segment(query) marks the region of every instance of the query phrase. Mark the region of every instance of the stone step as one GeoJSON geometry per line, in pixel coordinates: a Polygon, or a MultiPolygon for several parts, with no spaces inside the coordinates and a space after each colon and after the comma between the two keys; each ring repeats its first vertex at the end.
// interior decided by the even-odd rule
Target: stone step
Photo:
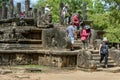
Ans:
{"type": "Polygon", "coordinates": [[[30,39],[19,39],[18,42],[19,43],[32,44],[41,44],[42,42],[42,40],[38,40],[30,39]]]}
{"type": "Polygon", "coordinates": [[[98,54],[92,54],[92,56],[96,57],[100,57],[100,54],[96,53],[98,54]]]}
{"type": "Polygon", "coordinates": [[[0,49],[3,50],[1,49],[5,50],[4,49],[10,50],[17,49],[21,50],[22,48],[22,50],[25,49],[42,49],[43,48],[41,44],[0,44],[0,49]]]}
{"type": "MultiPolygon", "coordinates": [[[[100,65],[99,61],[100,63],[100,57],[99,50],[91,50],[92,55],[93,57],[93,59],[97,64],[98,69],[99,67],[103,67],[104,65],[104,59],[100,65]]],[[[108,67],[113,67],[117,66],[115,62],[114,63],[114,59],[113,61],[109,55],[108,60],[108,67]]]]}
{"type": "Polygon", "coordinates": [[[13,43],[20,43],[23,44],[21,43],[30,44],[41,44],[42,42],[42,40],[38,40],[30,39],[20,39],[18,40],[0,40],[0,43],[10,43],[8,44],[13,43]]]}
{"type": "MultiPolygon", "coordinates": [[[[117,66],[116,63],[108,63],[108,68],[111,67],[116,67],[117,66]]],[[[103,67],[104,67],[104,62],[100,64],[98,62],[97,66],[98,68],[103,67]]]]}
{"type": "Polygon", "coordinates": [[[99,50],[95,50],[91,49],[92,50],[88,50],[93,54],[99,54],[99,50]]]}
{"type": "Polygon", "coordinates": [[[74,46],[82,46],[82,43],[74,43],[74,46]]]}
{"type": "MultiPolygon", "coordinates": [[[[100,60],[100,57],[93,57],[93,60],[100,60]]],[[[108,60],[112,60],[111,57],[108,57],[108,60]]]]}
{"type": "Polygon", "coordinates": [[[82,43],[82,41],[78,39],[79,40],[75,40],[75,43],[82,43]]]}
{"type": "Polygon", "coordinates": [[[82,44],[80,43],[76,43],[72,46],[74,46],[74,48],[82,49],[82,44]]]}
{"type": "MultiPolygon", "coordinates": [[[[110,59],[108,59],[108,63],[115,63],[114,60],[110,59]]],[[[99,60],[95,60],[96,63],[99,63],[101,61],[99,60]]],[[[94,59],[93,58],[93,60],[94,60],[94,59]]],[[[103,61],[104,63],[104,60],[103,61]]]]}

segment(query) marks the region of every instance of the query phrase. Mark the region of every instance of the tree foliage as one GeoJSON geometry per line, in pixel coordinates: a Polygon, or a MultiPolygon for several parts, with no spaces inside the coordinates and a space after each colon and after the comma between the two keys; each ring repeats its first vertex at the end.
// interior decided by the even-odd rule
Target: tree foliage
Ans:
{"type": "Polygon", "coordinates": [[[107,4],[108,2],[109,6],[109,12],[108,10],[109,15],[109,17],[108,15],[109,21],[108,20],[109,24],[108,22],[108,28],[104,30],[107,32],[106,35],[111,42],[120,42],[120,0],[105,0],[107,4]]]}
{"type": "MultiPolygon", "coordinates": [[[[92,28],[99,30],[103,30],[107,32],[105,35],[106,36],[109,38],[107,39],[113,42],[120,42],[120,27],[119,29],[120,25],[120,0],[38,0],[37,5],[34,6],[38,8],[39,9],[41,7],[45,7],[46,4],[49,4],[51,8],[51,12],[53,16],[53,20],[54,22],[58,22],[59,21],[59,17],[60,7],[59,9],[60,2],[63,2],[65,5],[66,3],[70,6],[69,7],[71,13],[80,12],[81,17],[82,16],[83,4],[83,2],[86,2],[87,4],[87,14],[88,20],[93,20],[92,28]]],[[[2,0],[0,0],[0,8],[1,6],[2,0]]],[[[8,2],[10,0],[4,0],[4,1],[8,2]]]]}
{"type": "MultiPolygon", "coordinates": [[[[0,0],[0,7],[2,7],[2,0],[0,0]]],[[[3,0],[8,3],[9,0],[3,0]]]]}
{"type": "Polygon", "coordinates": [[[107,36],[110,41],[115,42],[120,42],[120,41],[119,37],[120,38],[119,34],[120,34],[119,28],[120,24],[119,25],[120,21],[120,0],[39,0],[38,3],[39,6],[46,6],[44,5],[48,3],[52,8],[52,12],[54,21],[58,21],[59,19],[58,20],[59,16],[59,4],[61,1],[65,3],[68,3],[69,5],[69,6],[71,13],[74,13],[80,11],[82,16],[83,2],[85,2],[87,3],[87,12],[88,20],[93,20],[93,24],[91,26],[95,29],[99,30],[103,30],[107,32],[105,36],[107,36]]]}

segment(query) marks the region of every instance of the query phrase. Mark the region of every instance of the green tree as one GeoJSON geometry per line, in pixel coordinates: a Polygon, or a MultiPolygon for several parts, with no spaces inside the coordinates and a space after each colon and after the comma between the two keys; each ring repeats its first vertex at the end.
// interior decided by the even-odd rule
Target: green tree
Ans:
{"type": "Polygon", "coordinates": [[[106,3],[109,4],[109,11],[108,9],[109,17],[109,22],[108,26],[110,26],[106,29],[104,30],[108,33],[106,35],[111,42],[120,42],[120,34],[119,36],[120,32],[120,27],[119,29],[120,25],[120,1],[118,0],[105,0],[106,3]]]}
{"type": "Polygon", "coordinates": [[[70,10],[72,13],[80,11],[82,14],[82,10],[83,2],[86,2],[87,4],[87,12],[88,20],[93,20],[93,24],[91,25],[94,29],[105,30],[107,32],[105,36],[107,36],[109,40],[114,42],[118,42],[120,41],[119,37],[120,38],[119,34],[120,34],[119,28],[120,24],[120,0],[42,0],[38,0],[37,8],[39,6],[46,6],[44,5],[48,3],[52,8],[53,20],[53,21],[57,22],[59,21],[58,17],[59,19],[59,3],[62,1],[64,3],[68,3],[69,5],[70,10]]]}
{"type": "MultiPolygon", "coordinates": [[[[0,7],[2,7],[2,0],[0,1],[0,7]]],[[[4,1],[8,3],[9,0],[3,0],[3,1],[4,1]]]]}

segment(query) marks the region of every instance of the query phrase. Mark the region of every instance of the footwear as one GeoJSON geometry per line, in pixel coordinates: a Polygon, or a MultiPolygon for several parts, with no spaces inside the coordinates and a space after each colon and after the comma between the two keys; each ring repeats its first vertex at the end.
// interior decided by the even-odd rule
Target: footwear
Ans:
{"type": "Polygon", "coordinates": [[[105,68],[108,68],[108,65],[105,65],[105,68]]]}
{"type": "Polygon", "coordinates": [[[74,48],[69,49],[72,51],[74,51],[74,48]]]}

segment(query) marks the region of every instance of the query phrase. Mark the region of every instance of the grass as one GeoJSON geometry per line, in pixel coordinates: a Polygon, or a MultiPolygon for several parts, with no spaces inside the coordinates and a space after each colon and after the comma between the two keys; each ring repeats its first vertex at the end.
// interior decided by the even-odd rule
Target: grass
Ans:
{"type": "Polygon", "coordinates": [[[39,65],[35,65],[29,64],[31,65],[22,65],[10,66],[11,68],[20,69],[32,68],[36,68],[40,69],[45,70],[49,68],[48,66],[39,65]]]}

